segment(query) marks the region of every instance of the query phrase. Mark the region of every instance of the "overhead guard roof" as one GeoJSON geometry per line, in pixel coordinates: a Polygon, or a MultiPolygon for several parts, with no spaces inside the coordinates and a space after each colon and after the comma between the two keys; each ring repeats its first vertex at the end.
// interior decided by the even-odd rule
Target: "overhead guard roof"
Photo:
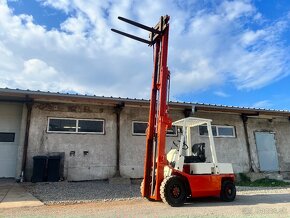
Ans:
{"type": "Polygon", "coordinates": [[[172,125],[179,126],[192,127],[201,125],[209,123],[213,122],[212,121],[211,119],[198,118],[194,117],[189,117],[179,120],[176,121],[172,123],[172,125]]]}

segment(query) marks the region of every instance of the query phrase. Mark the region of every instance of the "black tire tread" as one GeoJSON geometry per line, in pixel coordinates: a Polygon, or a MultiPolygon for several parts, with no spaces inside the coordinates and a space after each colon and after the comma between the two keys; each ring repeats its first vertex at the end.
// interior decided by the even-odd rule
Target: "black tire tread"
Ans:
{"type": "Polygon", "coordinates": [[[235,184],[231,181],[229,180],[224,181],[222,183],[221,190],[220,199],[223,201],[227,202],[231,202],[235,200],[236,194],[236,189],[235,184]],[[234,197],[230,198],[227,197],[224,192],[225,186],[229,184],[232,185],[234,189],[235,192],[234,197]]]}
{"type": "MultiPolygon", "coordinates": [[[[167,197],[166,196],[166,190],[168,182],[174,178],[178,179],[178,176],[174,175],[170,176],[169,176],[165,178],[164,179],[161,184],[160,189],[160,194],[161,198],[164,203],[169,205],[173,207],[178,207],[183,205],[185,201],[186,197],[185,197],[184,201],[179,203],[180,204],[176,204],[172,202],[168,201],[167,197]]],[[[185,185],[184,187],[184,191],[186,192],[185,185]]]]}
{"type": "Polygon", "coordinates": [[[168,201],[166,200],[165,193],[165,188],[166,184],[168,181],[172,176],[169,176],[165,178],[164,179],[161,184],[160,189],[160,195],[163,202],[169,205],[170,205],[168,201]]]}

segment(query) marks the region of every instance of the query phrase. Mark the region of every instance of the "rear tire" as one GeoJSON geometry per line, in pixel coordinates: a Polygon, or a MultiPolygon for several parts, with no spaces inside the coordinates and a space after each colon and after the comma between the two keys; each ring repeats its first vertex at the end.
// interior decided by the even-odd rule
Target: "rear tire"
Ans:
{"type": "Polygon", "coordinates": [[[160,193],[162,201],[167,204],[173,207],[177,207],[181,206],[185,203],[187,196],[187,194],[185,184],[180,177],[174,175],[164,178],[164,179],[161,184],[160,189],[160,193]]]}
{"type": "Polygon", "coordinates": [[[234,200],[236,196],[236,188],[233,182],[228,180],[222,183],[222,186],[220,196],[221,200],[224,201],[229,202],[234,201],[234,200]]]}

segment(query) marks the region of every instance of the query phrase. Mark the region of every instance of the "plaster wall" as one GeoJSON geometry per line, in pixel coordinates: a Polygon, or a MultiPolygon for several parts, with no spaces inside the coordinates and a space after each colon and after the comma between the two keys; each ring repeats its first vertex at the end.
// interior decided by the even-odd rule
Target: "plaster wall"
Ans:
{"type": "MultiPolygon", "coordinates": [[[[116,133],[117,129],[116,116],[113,106],[97,105],[64,104],[58,103],[51,104],[43,103],[36,103],[33,107],[32,112],[31,125],[30,129],[27,165],[27,176],[31,179],[33,162],[32,157],[36,155],[47,155],[56,152],[64,153],[64,177],[71,181],[102,179],[106,179],[114,176],[116,172],[116,149],[117,137],[116,133]],[[105,135],[93,134],[59,133],[47,133],[47,127],[48,117],[91,119],[105,119],[105,135]],[[88,155],[84,155],[84,151],[88,151],[88,155]],[[76,155],[70,155],[73,150],[76,155]]],[[[145,145],[146,135],[132,135],[132,121],[148,121],[149,108],[140,106],[133,107],[125,106],[121,112],[120,119],[120,173],[122,177],[133,178],[142,178],[145,152],[145,145]]],[[[222,163],[233,163],[234,173],[249,172],[250,166],[243,124],[241,117],[237,114],[198,111],[192,116],[211,119],[213,125],[225,125],[234,126],[236,137],[231,138],[227,137],[214,137],[218,161],[222,163]]],[[[276,133],[277,146],[279,165],[282,172],[289,172],[290,164],[290,150],[289,146],[290,142],[290,128],[288,119],[277,118],[270,122],[266,119],[248,118],[248,128],[252,165],[255,171],[259,172],[259,165],[254,136],[254,131],[271,131],[276,133]]],[[[202,142],[206,142],[206,150],[207,162],[212,161],[209,145],[207,137],[200,136],[197,128],[192,128],[192,144],[202,142]]],[[[184,118],[183,108],[170,110],[170,116],[173,121],[184,118]]],[[[167,151],[174,147],[172,142],[179,140],[179,136],[167,136],[167,151]]]]}
{"type": "MultiPolygon", "coordinates": [[[[121,114],[120,127],[121,125],[120,144],[120,169],[122,177],[137,178],[142,178],[144,171],[144,164],[146,141],[146,136],[136,135],[132,135],[132,121],[139,121],[148,122],[148,118],[149,110],[148,108],[140,107],[135,108],[131,107],[125,107],[121,114]]],[[[173,121],[184,118],[183,110],[170,110],[170,116],[173,121]]],[[[166,144],[167,146],[166,151],[169,151],[173,147],[174,147],[172,142],[178,140],[178,136],[167,136],[166,144]]]]}
{"type": "Polygon", "coordinates": [[[63,104],[52,104],[36,103],[33,107],[32,111],[27,164],[27,175],[28,179],[32,177],[33,161],[33,156],[38,155],[46,155],[57,152],[64,153],[64,177],[71,181],[85,180],[104,179],[114,176],[116,165],[116,117],[113,107],[102,106],[63,104]],[[65,118],[96,119],[105,119],[105,134],[70,133],[55,133],[47,132],[48,117],[65,118]],[[83,154],[85,150],[89,153],[87,155],[83,154]],[[71,152],[75,152],[75,155],[71,155],[71,152]]]}
{"type": "Polygon", "coordinates": [[[250,118],[248,120],[248,125],[249,139],[254,168],[256,172],[260,172],[260,168],[255,137],[255,132],[273,132],[275,135],[276,144],[279,166],[280,172],[287,174],[290,172],[290,125],[289,120],[286,118],[264,119],[250,118]]]}

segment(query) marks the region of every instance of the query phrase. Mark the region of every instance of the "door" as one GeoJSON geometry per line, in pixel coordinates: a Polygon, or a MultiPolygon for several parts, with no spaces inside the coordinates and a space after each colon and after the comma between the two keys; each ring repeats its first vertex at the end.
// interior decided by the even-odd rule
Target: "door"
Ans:
{"type": "Polygon", "coordinates": [[[0,177],[9,178],[13,178],[15,177],[16,167],[16,163],[18,150],[18,146],[15,141],[15,132],[8,132],[4,131],[6,132],[0,132],[0,177]]]}
{"type": "Polygon", "coordinates": [[[16,178],[16,169],[18,153],[19,137],[22,113],[22,105],[18,104],[6,103],[0,103],[0,178],[16,178]]]}
{"type": "Polygon", "coordinates": [[[258,156],[260,167],[260,171],[279,171],[278,159],[276,146],[275,139],[275,134],[271,132],[255,132],[256,144],[257,146],[258,156]]]}

